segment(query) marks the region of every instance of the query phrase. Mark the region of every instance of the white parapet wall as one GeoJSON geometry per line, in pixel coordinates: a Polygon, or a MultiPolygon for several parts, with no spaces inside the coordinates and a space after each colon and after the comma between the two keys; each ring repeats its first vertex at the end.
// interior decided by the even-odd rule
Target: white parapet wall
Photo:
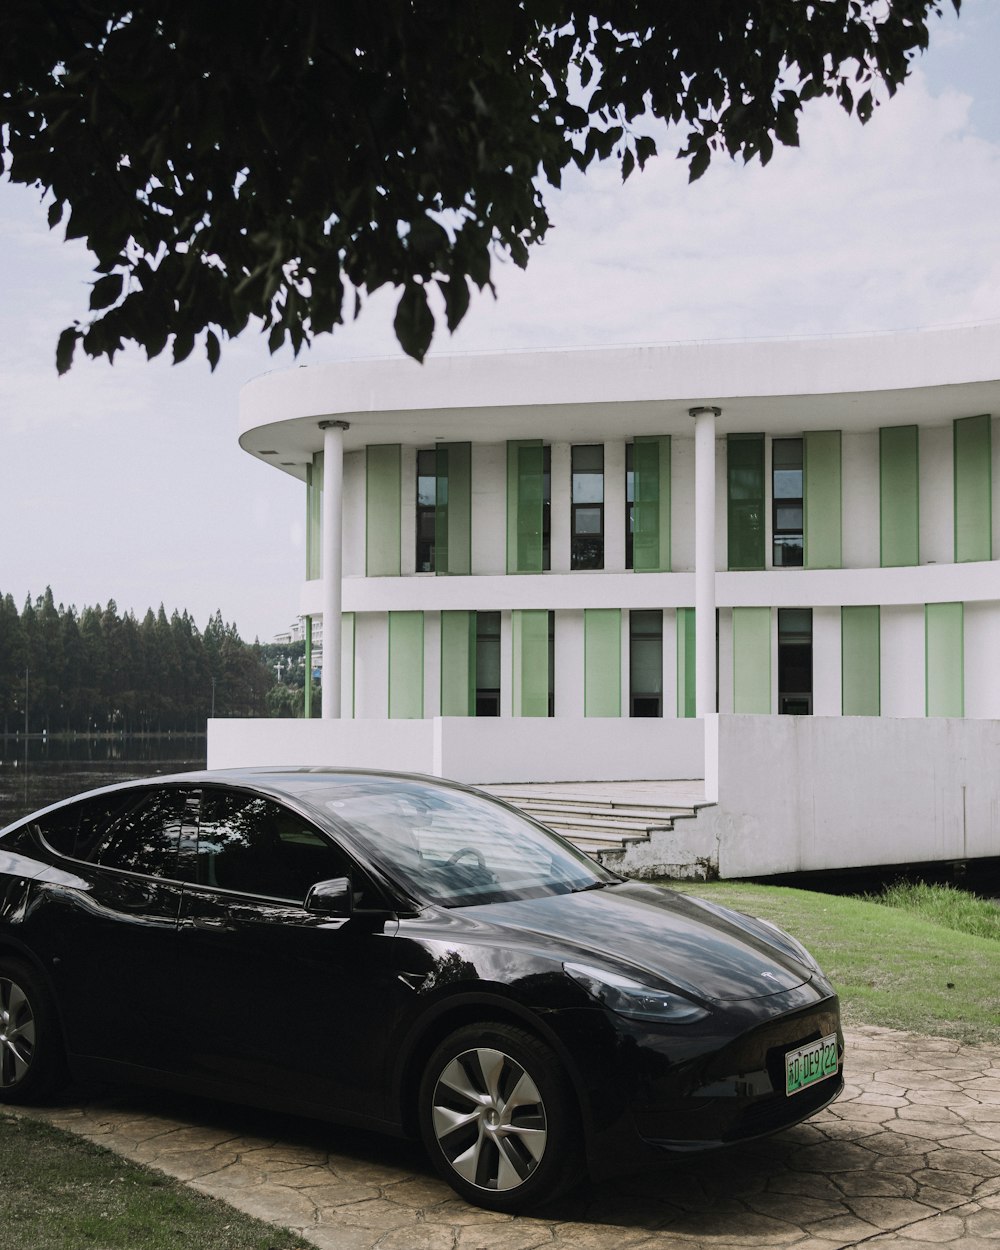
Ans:
{"type": "Polygon", "coordinates": [[[956,861],[1000,855],[1000,721],[927,718],[718,716],[718,805],[698,813],[703,845],[714,840],[719,875],[730,878],[782,873],[921,862],[956,861]]]}
{"type": "Polygon", "coordinates": [[[707,803],[696,815],[623,850],[616,866],[629,874],[740,877],[909,863],[959,861],[1000,856],[1000,721],[938,718],[817,717],[718,715],[699,720],[519,718],[513,731],[511,718],[443,718],[404,720],[210,720],[207,759],[210,768],[280,765],[339,766],[418,772],[473,783],[679,779],[704,778],[707,803]]]}
{"type": "Polygon", "coordinates": [[[474,783],[679,779],[702,778],[704,763],[703,723],[694,719],[519,718],[515,723],[509,718],[440,717],[408,720],[304,720],[298,719],[210,720],[208,727],[208,767],[213,768],[284,765],[359,767],[418,772],[474,783]]]}

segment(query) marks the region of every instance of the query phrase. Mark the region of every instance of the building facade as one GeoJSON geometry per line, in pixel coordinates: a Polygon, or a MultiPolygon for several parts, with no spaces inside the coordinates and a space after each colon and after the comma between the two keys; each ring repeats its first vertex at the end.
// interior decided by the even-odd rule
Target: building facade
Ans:
{"type": "Polygon", "coordinates": [[[1000,718],[1000,509],[997,505],[1000,329],[988,326],[903,335],[443,357],[419,366],[408,360],[350,362],[270,374],[247,385],[241,401],[241,445],[303,481],[307,547],[299,612],[309,621],[340,615],[339,708],[323,714],[369,721],[445,717],[577,720],[688,719],[704,714],[1000,718]]]}

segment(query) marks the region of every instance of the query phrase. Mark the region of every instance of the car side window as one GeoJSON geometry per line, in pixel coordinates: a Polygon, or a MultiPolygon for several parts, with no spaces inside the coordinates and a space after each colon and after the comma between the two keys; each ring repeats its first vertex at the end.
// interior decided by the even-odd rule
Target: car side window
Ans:
{"type": "Polygon", "coordinates": [[[60,856],[87,862],[102,862],[99,858],[110,838],[121,841],[120,823],[131,809],[139,808],[148,799],[148,793],[141,791],[129,790],[94,796],[62,807],[35,822],[35,830],[45,845],[60,856]]]}
{"type": "MultiPolygon", "coordinates": [[[[162,789],[148,793],[142,801],[119,816],[103,839],[99,840],[85,858],[102,866],[168,879],[179,879],[182,875],[179,862],[181,842],[186,829],[192,829],[197,793],[178,789],[162,789]]],[[[82,844],[83,822],[78,839],[78,847],[82,844]]]]}
{"type": "Polygon", "coordinates": [[[322,880],[357,874],[353,861],[302,816],[272,800],[239,791],[205,789],[203,796],[198,842],[198,883],[211,887],[302,903],[311,885],[322,880]]]}

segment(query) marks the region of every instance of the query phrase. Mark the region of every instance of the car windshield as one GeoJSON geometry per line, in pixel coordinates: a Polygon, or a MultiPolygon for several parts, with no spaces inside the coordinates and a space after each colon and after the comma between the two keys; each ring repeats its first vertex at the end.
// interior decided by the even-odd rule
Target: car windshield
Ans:
{"type": "Polygon", "coordinates": [[[516,812],[484,796],[410,780],[355,776],[309,789],[307,801],[314,808],[349,827],[371,855],[398,882],[442,906],[453,907],[512,900],[593,889],[619,880],[589,857],[516,812]]]}

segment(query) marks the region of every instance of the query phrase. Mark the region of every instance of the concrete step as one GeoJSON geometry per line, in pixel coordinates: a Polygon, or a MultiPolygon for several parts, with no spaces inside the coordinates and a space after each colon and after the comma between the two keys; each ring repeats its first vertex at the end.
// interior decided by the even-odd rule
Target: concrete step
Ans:
{"type": "Polygon", "coordinates": [[[695,802],[656,803],[653,788],[647,782],[637,794],[619,790],[613,795],[602,793],[598,783],[590,783],[584,788],[563,787],[556,784],[519,786],[510,784],[483,787],[562,835],[586,852],[600,858],[603,853],[620,852],[625,846],[648,840],[653,832],[673,829],[675,819],[691,818],[696,812],[695,802]]]}

